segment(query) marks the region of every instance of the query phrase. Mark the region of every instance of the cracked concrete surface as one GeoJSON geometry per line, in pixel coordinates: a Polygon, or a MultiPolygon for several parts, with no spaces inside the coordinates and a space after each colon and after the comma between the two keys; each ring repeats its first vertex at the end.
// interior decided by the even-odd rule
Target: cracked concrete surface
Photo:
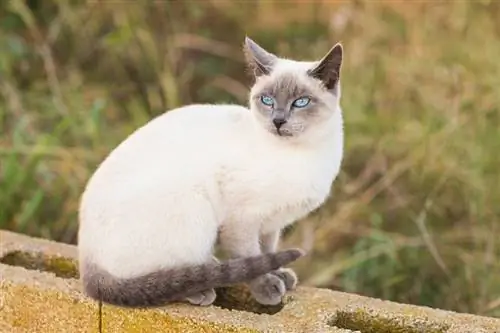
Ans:
{"type": "MultiPolygon", "coordinates": [[[[275,313],[276,309],[268,311],[251,300],[246,289],[240,285],[220,291],[220,297],[227,300],[225,307],[197,307],[185,304],[174,304],[160,308],[144,310],[127,309],[104,305],[102,309],[102,332],[110,333],[121,332],[311,332],[411,333],[473,333],[500,332],[500,319],[477,316],[396,303],[333,291],[306,287],[301,287],[289,294],[281,311],[271,315],[262,312],[275,313]],[[231,304],[236,308],[250,311],[230,310],[231,304]]],[[[0,231],[0,299],[0,333],[35,332],[98,332],[99,318],[98,304],[82,295],[76,269],[77,248],[71,246],[4,231],[0,231]]]]}

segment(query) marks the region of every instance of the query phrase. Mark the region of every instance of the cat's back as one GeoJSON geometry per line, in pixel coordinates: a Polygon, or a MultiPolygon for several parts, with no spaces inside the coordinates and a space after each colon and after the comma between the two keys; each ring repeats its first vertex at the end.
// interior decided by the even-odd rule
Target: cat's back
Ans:
{"type": "Polygon", "coordinates": [[[115,192],[123,186],[133,183],[147,184],[149,179],[153,184],[166,177],[173,177],[179,179],[179,175],[187,175],[203,177],[203,172],[208,174],[215,167],[222,155],[228,154],[233,150],[237,149],[241,142],[238,138],[244,137],[244,132],[248,130],[249,112],[245,107],[234,105],[195,104],[171,110],[150,121],[134,132],[115,148],[101,164],[88,183],[87,192],[94,188],[107,192],[106,187],[113,187],[115,192]],[[204,168],[199,168],[199,164],[203,164],[204,168]]]}
{"type": "Polygon", "coordinates": [[[188,145],[193,142],[199,142],[201,137],[204,142],[211,137],[217,137],[221,135],[226,135],[231,132],[240,130],[245,126],[249,116],[249,110],[243,106],[226,104],[221,105],[211,104],[194,104],[174,109],[167,112],[150,121],[127,138],[127,143],[144,140],[151,140],[148,145],[167,144],[169,139],[179,137],[183,139],[182,146],[188,145]]]}
{"type": "Polygon", "coordinates": [[[110,155],[124,155],[130,151],[134,156],[143,155],[152,155],[157,158],[174,154],[179,157],[179,155],[195,155],[190,149],[196,148],[200,154],[221,145],[213,145],[211,143],[245,130],[249,111],[244,107],[236,105],[193,104],[175,109],[167,112],[150,121],[133,133],[118,146],[110,155]]]}

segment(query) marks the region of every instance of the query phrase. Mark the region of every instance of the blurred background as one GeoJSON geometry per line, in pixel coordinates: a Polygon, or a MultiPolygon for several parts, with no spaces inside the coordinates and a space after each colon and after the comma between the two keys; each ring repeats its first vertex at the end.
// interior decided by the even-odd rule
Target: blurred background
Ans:
{"type": "Polygon", "coordinates": [[[78,199],[88,178],[107,153],[135,129],[166,110],[192,102],[245,103],[251,78],[246,74],[241,49],[245,34],[278,55],[305,60],[321,58],[337,40],[343,42],[345,53],[342,75],[343,96],[342,103],[346,120],[346,154],[342,172],[333,187],[333,195],[324,207],[286,232],[283,246],[302,246],[310,253],[294,265],[303,283],[397,301],[500,317],[500,41],[500,1],[286,1],[282,0],[240,1],[27,1],[0,1],[0,228],[69,243],[76,241],[78,199]]]}

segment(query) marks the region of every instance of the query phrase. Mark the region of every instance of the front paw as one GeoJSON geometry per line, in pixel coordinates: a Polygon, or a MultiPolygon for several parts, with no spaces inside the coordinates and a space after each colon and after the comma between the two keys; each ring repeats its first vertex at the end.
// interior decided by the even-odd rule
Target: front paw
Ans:
{"type": "Polygon", "coordinates": [[[287,291],[294,290],[296,287],[298,282],[298,278],[296,274],[292,269],[288,268],[281,268],[270,273],[274,275],[275,275],[281,279],[284,283],[285,287],[287,291]]]}
{"type": "Polygon", "coordinates": [[[275,305],[279,304],[282,300],[282,298],[286,292],[286,287],[284,282],[281,278],[274,274],[268,273],[257,278],[253,280],[249,283],[250,290],[252,295],[258,303],[265,305],[275,305]]]}
{"type": "Polygon", "coordinates": [[[216,298],[216,294],[214,289],[210,289],[191,295],[185,298],[190,303],[194,305],[204,306],[208,306],[212,304],[215,300],[216,298]]]}

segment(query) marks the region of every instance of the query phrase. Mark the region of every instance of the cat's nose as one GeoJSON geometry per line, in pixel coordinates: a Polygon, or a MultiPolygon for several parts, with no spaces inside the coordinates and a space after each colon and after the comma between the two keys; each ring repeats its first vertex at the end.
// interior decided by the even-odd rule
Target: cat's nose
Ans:
{"type": "Polygon", "coordinates": [[[277,130],[279,130],[283,124],[285,124],[287,122],[286,119],[279,117],[277,117],[273,119],[273,122],[277,130]]]}

